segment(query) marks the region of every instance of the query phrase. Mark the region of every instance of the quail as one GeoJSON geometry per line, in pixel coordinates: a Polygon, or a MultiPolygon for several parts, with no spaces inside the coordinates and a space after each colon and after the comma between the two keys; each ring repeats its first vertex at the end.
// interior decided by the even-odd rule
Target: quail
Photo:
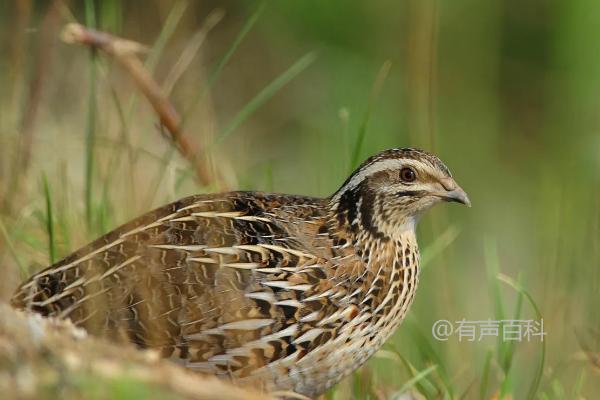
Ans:
{"type": "Polygon", "coordinates": [[[359,367],[383,345],[404,318],[415,295],[419,272],[419,253],[415,230],[420,215],[438,202],[457,202],[470,206],[470,200],[437,156],[411,147],[385,150],[362,163],[334,194],[326,198],[244,191],[186,197],[150,212],[122,226],[29,278],[18,288],[11,301],[14,307],[69,320],[93,333],[114,340],[127,340],[142,348],[150,348],[192,370],[228,378],[237,383],[257,386],[266,391],[290,391],[310,397],[319,395],[359,367]]]}

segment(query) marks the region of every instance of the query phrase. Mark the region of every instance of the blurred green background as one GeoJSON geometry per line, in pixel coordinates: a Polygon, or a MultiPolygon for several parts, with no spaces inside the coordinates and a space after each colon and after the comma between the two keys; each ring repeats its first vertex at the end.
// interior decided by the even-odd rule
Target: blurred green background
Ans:
{"type": "Polygon", "coordinates": [[[0,1],[0,256],[3,276],[0,294],[6,300],[24,275],[66,255],[101,234],[146,211],[187,194],[209,192],[224,187],[327,196],[336,190],[357,162],[384,148],[414,146],[439,154],[472,200],[473,209],[442,205],[423,218],[419,230],[424,265],[416,301],[396,335],[368,365],[329,394],[330,398],[392,398],[407,390],[415,398],[480,398],[591,399],[600,397],[600,31],[600,3],[588,0],[555,1],[471,0],[334,1],[258,2],[244,1],[17,1],[0,1]],[[185,129],[201,144],[226,183],[205,187],[195,181],[188,164],[162,135],[156,115],[122,68],[106,57],[60,41],[60,30],[66,23],[77,21],[150,46],[145,63],[161,85],[178,75],[169,97],[184,116],[185,129]],[[435,340],[430,331],[435,320],[539,319],[532,302],[544,319],[545,341],[520,342],[435,340]],[[226,13],[194,53],[206,16],[218,7],[226,13]],[[181,76],[172,72],[185,53],[193,55],[181,76]]]}

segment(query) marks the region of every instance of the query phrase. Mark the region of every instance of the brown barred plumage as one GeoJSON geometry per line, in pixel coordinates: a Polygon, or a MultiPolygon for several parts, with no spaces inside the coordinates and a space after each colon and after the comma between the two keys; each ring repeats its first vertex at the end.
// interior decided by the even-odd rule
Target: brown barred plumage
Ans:
{"type": "Polygon", "coordinates": [[[125,338],[144,348],[153,348],[189,368],[273,390],[290,390],[309,396],[317,396],[364,363],[394,331],[410,306],[417,286],[419,253],[414,229],[419,214],[441,200],[470,203],[439,158],[416,149],[393,149],[366,160],[333,196],[326,198],[247,192],[192,196],[159,208],[107,234],[54,265],[34,275],[18,289],[11,302],[16,307],[71,320],[92,333],[116,339],[125,338]]]}

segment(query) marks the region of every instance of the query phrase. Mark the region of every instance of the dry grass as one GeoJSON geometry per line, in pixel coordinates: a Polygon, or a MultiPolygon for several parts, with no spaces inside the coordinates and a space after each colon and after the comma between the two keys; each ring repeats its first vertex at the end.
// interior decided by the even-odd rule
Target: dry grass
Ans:
{"type": "Polygon", "coordinates": [[[0,391],[5,399],[120,398],[158,398],[200,400],[266,400],[272,397],[248,389],[236,388],[216,378],[193,373],[168,361],[161,359],[157,353],[149,351],[141,351],[123,344],[117,345],[88,335],[82,330],[65,321],[45,318],[13,310],[9,306],[0,304],[0,391]]]}

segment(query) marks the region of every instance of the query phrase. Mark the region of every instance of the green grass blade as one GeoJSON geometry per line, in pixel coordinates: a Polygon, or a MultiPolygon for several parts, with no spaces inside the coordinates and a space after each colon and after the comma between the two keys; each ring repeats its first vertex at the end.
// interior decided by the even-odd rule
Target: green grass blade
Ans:
{"type": "Polygon", "coordinates": [[[393,399],[398,399],[403,394],[413,387],[431,373],[439,366],[433,365],[417,373],[414,377],[410,379],[396,392],[390,397],[393,399]]]}
{"type": "Polygon", "coordinates": [[[311,52],[303,56],[295,63],[269,84],[244,106],[226,127],[222,131],[216,139],[216,143],[220,143],[234,131],[251,115],[261,106],[267,101],[284,86],[303,71],[315,61],[316,57],[315,53],[311,52]]]}
{"type": "Polygon", "coordinates": [[[14,246],[14,245],[3,221],[0,216],[0,232],[2,235],[11,255],[17,264],[19,268],[22,279],[23,278],[27,277],[29,274],[28,268],[25,265],[20,258],[18,252],[14,246]]]}
{"type": "Polygon", "coordinates": [[[54,228],[54,218],[53,213],[52,200],[47,178],[44,174],[42,179],[45,199],[46,223],[46,229],[48,238],[48,242],[49,258],[50,264],[54,264],[56,260],[56,250],[54,228]]]}
{"type": "Polygon", "coordinates": [[[228,63],[237,50],[240,45],[259,19],[265,7],[265,3],[263,0],[257,9],[245,23],[240,31],[236,36],[224,55],[211,73],[206,84],[191,101],[190,105],[184,114],[182,121],[182,126],[184,123],[200,101],[212,87],[219,78],[223,69],[228,63]]]}
{"type": "Polygon", "coordinates": [[[104,183],[102,191],[102,201],[98,208],[98,220],[97,225],[100,233],[104,234],[109,231],[112,225],[112,211],[110,198],[109,194],[109,190],[111,186],[109,181],[107,179],[104,183]]]}
{"type": "Polygon", "coordinates": [[[500,286],[497,280],[492,278],[499,274],[499,263],[496,244],[495,240],[489,239],[485,241],[484,253],[485,257],[485,262],[488,272],[488,276],[490,277],[491,291],[493,297],[492,299],[495,309],[495,316],[497,320],[503,320],[505,315],[500,286]]]}
{"type": "MultiPolygon", "coordinates": [[[[96,102],[96,82],[97,76],[96,53],[95,49],[90,49],[89,80],[89,86],[88,101],[86,123],[85,158],[85,187],[84,198],[86,214],[87,229],[91,229],[93,221],[92,200],[93,195],[94,157],[96,114],[97,105],[96,102]]],[[[94,5],[93,0],[86,0],[85,5],[86,23],[88,27],[95,28],[96,24],[94,5]]]]}
{"type": "MultiPolygon", "coordinates": [[[[511,364],[512,366],[512,361],[514,354],[516,343],[515,341],[505,341],[504,343],[506,344],[503,363],[506,367],[506,370],[510,369],[511,364]]],[[[517,297],[515,306],[515,310],[513,320],[519,320],[521,317],[521,313],[523,301],[523,296],[522,292],[517,292],[517,297]]],[[[519,276],[519,283],[521,278],[519,276]]]]}
{"type": "Polygon", "coordinates": [[[256,11],[255,11],[244,25],[224,55],[210,75],[206,86],[203,92],[211,88],[212,86],[218,79],[222,71],[246,36],[252,29],[259,19],[265,8],[265,3],[263,0],[259,5],[256,11]]]}
{"type": "Polygon", "coordinates": [[[86,122],[85,158],[85,200],[86,219],[88,228],[92,228],[93,218],[92,210],[93,206],[93,182],[95,161],[94,158],[95,136],[96,112],[96,96],[95,92],[96,72],[96,68],[95,61],[92,55],[90,70],[89,87],[88,106],[86,122]]]}
{"type": "MultiPolygon", "coordinates": [[[[491,298],[494,308],[495,320],[503,320],[505,315],[504,306],[499,282],[495,278],[499,273],[499,260],[498,258],[496,241],[488,237],[484,242],[484,257],[490,289],[491,298]]],[[[501,359],[502,351],[502,338],[498,337],[496,344],[496,352],[498,359],[501,359]]]]}
{"type": "Polygon", "coordinates": [[[454,397],[451,379],[443,361],[442,356],[436,349],[430,338],[430,331],[426,331],[422,330],[415,318],[412,314],[408,314],[405,324],[406,328],[410,327],[410,332],[412,339],[416,344],[416,348],[420,354],[420,359],[428,363],[432,363],[438,365],[439,368],[437,369],[436,374],[439,378],[438,384],[436,386],[439,394],[440,393],[450,392],[452,398],[454,397]]]}
{"type": "Polygon", "coordinates": [[[165,150],[165,151],[161,161],[162,165],[154,178],[152,183],[149,185],[148,194],[144,197],[146,206],[149,207],[153,204],[160,189],[161,185],[168,170],[169,165],[175,154],[176,150],[175,146],[171,146],[165,150]]]}
{"type": "MultiPolygon", "coordinates": [[[[498,281],[502,282],[508,285],[518,292],[522,294],[533,309],[538,320],[542,321],[543,319],[542,313],[531,295],[519,284],[506,275],[498,274],[497,277],[498,281]]],[[[542,349],[538,363],[538,367],[535,374],[529,389],[527,397],[529,399],[534,399],[538,391],[542,376],[546,357],[546,343],[542,335],[541,345],[542,349]]]]}
{"type": "MultiPolygon", "coordinates": [[[[122,139],[122,146],[124,146],[126,150],[127,161],[129,162],[128,175],[129,182],[128,189],[130,198],[136,199],[137,195],[133,165],[135,164],[136,151],[133,146],[129,128],[129,122],[122,104],[115,87],[111,84],[110,89],[110,94],[116,109],[120,127],[119,131],[122,139]]],[[[106,182],[110,182],[114,174],[118,173],[116,168],[115,168],[108,171],[106,175],[106,182]]],[[[114,161],[115,165],[119,165],[121,158],[122,151],[116,151],[117,155],[114,161]]],[[[120,150],[117,146],[116,150],[120,150]]]]}
{"type": "Polygon", "coordinates": [[[99,3],[100,10],[99,11],[100,16],[99,21],[102,30],[110,32],[114,34],[119,34],[121,30],[123,23],[123,4],[121,0],[104,0],[99,3]]]}
{"type": "MultiPolygon", "coordinates": [[[[394,361],[399,360],[411,377],[415,377],[418,373],[418,370],[402,355],[395,345],[387,343],[385,346],[391,349],[389,352],[394,357],[386,357],[394,361]]],[[[415,385],[420,393],[424,395],[428,398],[431,398],[438,395],[440,392],[438,388],[425,377],[424,377],[415,383],[415,385]]]]}
{"type": "Polygon", "coordinates": [[[460,229],[454,226],[450,226],[439,236],[435,239],[433,243],[426,247],[421,254],[421,259],[420,264],[421,268],[422,268],[429,264],[437,255],[441,254],[443,250],[447,248],[458,236],[460,229]]]}
{"type": "Polygon", "coordinates": [[[480,399],[485,400],[486,398],[487,390],[489,382],[491,363],[493,356],[493,350],[489,349],[486,353],[486,356],[484,364],[479,393],[480,399]]]}
{"type": "Polygon", "coordinates": [[[388,60],[382,65],[374,82],[369,98],[368,104],[359,129],[357,138],[352,152],[351,165],[352,170],[358,166],[360,159],[362,148],[373,109],[381,91],[383,85],[389,73],[391,66],[391,61],[388,60]]]}
{"type": "Polygon", "coordinates": [[[56,220],[60,234],[61,241],[57,246],[57,253],[59,257],[67,250],[71,250],[72,236],[69,215],[72,208],[70,205],[71,184],[68,175],[68,167],[66,161],[62,161],[60,171],[60,187],[62,195],[62,200],[57,207],[57,216],[56,220]]]}
{"type": "Polygon", "coordinates": [[[583,398],[582,391],[583,390],[586,373],[585,369],[581,369],[581,370],[576,379],[575,384],[573,388],[573,391],[572,398],[577,399],[583,398]]]}
{"type": "Polygon", "coordinates": [[[157,39],[152,47],[152,50],[147,59],[145,65],[145,66],[151,74],[156,67],[166,45],[173,34],[185,12],[188,4],[187,1],[182,0],[175,3],[170,12],[157,39]]]}
{"type": "MultiPolygon", "coordinates": [[[[514,383],[511,377],[514,355],[516,349],[517,341],[509,341],[503,340],[501,350],[500,363],[506,377],[501,386],[500,394],[500,398],[506,398],[511,391],[511,385],[514,383]]],[[[512,319],[518,321],[521,317],[521,313],[523,300],[523,296],[521,292],[516,292],[518,293],[515,306],[515,312],[512,319]]]]}
{"type": "MultiPolygon", "coordinates": [[[[469,394],[471,390],[475,385],[476,381],[476,378],[471,380],[471,381],[466,387],[463,391],[463,393],[456,399],[461,400],[468,398],[470,398],[469,394]]],[[[451,395],[447,391],[444,395],[444,397],[449,399],[450,400],[453,398],[449,396],[451,395]]]]}
{"type": "Polygon", "coordinates": [[[366,391],[361,378],[361,370],[359,369],[360,370],[355,370],[352,375],[352,397],[356,398],[360,398],[362,399],[366,397],[366,391]]]}
{"type": "Polygon", "coordinates": [[[196,57],[212,29],[214,29],[223,18],[226,13],[221,9],[216,9],[207,16],[201,26],[187,42],[184,47],[177,60],[170,69],[170,70],[161,86],[165,96],[170,96],[174,88],[179,80],[189,68],[192,62],[196,57]]]}
{"type": "Polygon", "coordinates": [[[268,160],[266,166],[265,174],[266,176],[266,182],[265,187],[267,191],[272,192],[275,190],[274,179],[274,169],[272,160],[268,160]]]}
{"type": "Polygon", "coordinates": [[[343,107],[338,111],[338,116],[340,123],[341,127],[340,131],[341,155],[342,170],[345,173],[351,169],[350,160],[352,150],[351,145],[351,140],[349,132],[350,112],[347,108],[343,107]]]}

